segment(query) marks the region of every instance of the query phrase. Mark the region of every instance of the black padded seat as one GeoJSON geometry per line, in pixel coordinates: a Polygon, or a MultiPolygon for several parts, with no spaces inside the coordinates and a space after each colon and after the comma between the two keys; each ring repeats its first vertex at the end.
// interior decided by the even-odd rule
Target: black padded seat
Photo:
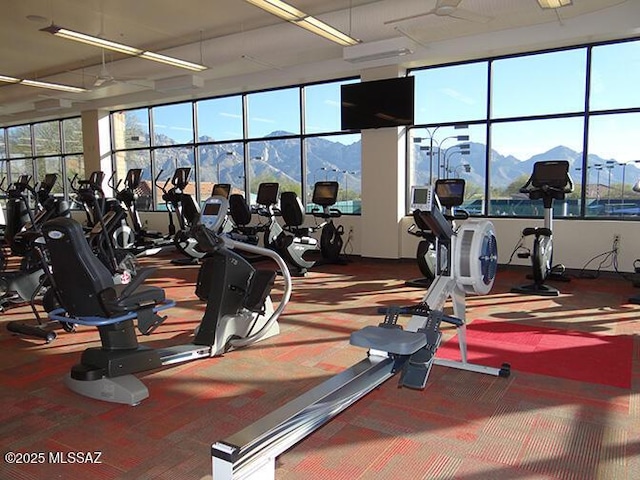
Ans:
{"type": "Polygon", "coordinates": [[[128,285],[115,285],[112,274],[93,252],[87,241],[81,224],[70,218],[56,218],[45,223],[42,228],[47,247],[50,253],[51,266],[57,279],[56,286],[62,305],[69,315],[75,317],[113,317],[159,303],[165,300],[164,290],[157,287],[141,285],[142,281],[152,273],[153,269],[142,270],[128,285]]]}
{"type": "Polygon", "coordinates": [[[305,213],[304,208],[299,198],[295,192],[282,192],[280,199],[280,209],[283,220],[285,224],[285,229],[297,237],[307,237],[313,232],[313,228],[301,226],[305,220],[305,213]]]}

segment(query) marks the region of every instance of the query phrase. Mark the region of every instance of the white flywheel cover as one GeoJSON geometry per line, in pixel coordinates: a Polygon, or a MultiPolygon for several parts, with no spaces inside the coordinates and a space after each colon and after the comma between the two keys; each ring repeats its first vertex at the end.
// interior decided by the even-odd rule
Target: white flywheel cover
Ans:
{"type": "Polygon", "coordinates": [[[454,267],[458,284],[466,293],[471,294],[483,295],[489,293],[493,285],[496,275],[498,258],[495,231],[493,224],[487,220],[467,220],[460,228],[457,233],[457,240],[454,255],[457,260],[454,267]]]}

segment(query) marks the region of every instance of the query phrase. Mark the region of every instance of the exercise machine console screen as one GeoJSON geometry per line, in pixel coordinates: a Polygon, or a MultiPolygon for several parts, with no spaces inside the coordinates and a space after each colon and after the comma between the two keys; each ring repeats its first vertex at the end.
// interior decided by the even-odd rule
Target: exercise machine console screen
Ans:
{"type": "Polygon", "coordinates": [[[313,203],[322,207],[327,206],[335,205],[336,201],[339,187],[338,182],[334,181],[320,181],[315,183],[312,200],[312,204],[313,203]]]}

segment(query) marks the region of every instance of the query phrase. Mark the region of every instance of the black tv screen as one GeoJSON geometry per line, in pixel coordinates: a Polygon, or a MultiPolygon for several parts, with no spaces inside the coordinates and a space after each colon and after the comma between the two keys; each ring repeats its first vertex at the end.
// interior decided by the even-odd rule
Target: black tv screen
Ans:
{"type": "Polygon", "coordinates": [[[414,124],[414,99],[415,77],[405,77],[341,85],[341,126],[343,130],[347,130],[405,126],[414,124]]]}

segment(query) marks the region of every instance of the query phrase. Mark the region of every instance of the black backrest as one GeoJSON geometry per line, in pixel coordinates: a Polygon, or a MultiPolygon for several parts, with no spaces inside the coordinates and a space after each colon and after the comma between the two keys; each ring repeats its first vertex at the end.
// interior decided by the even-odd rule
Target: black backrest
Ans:
{"type": "Polygon", "coordinates": [[[59,217],[46,222],[42,228],[48,251],[55,283],[62,305],[71,316],[108,316],[99,299],[100,292],[115,285],[111,273],[92,251],[87,241],[81,224],[70,218],[59,217]]]}
{"type": "Polygon", "coordinates": [[[305,218],[304,209],[300,200],[295,192],[282,192],[280,199],[280,209],[283,220],[288,227],[300,227],[304,222],[305,218]]]}
{"type": "Polygon", "coordinates": [[[239,226],[243,226],[248,225],[251,221],[252,217],[250,209],[244,198],[242,194],[233,194],[229,196],[229,212],[233,221],[235,225],[239,226]]]}
{"type": "Polygon", "coordinates": [[[261,182],[258,187],[256,202],[259,205],[267,206],[268,207],[277,203],[277,199],[279,188],[279,184],[276,182],[261,182]]]}

